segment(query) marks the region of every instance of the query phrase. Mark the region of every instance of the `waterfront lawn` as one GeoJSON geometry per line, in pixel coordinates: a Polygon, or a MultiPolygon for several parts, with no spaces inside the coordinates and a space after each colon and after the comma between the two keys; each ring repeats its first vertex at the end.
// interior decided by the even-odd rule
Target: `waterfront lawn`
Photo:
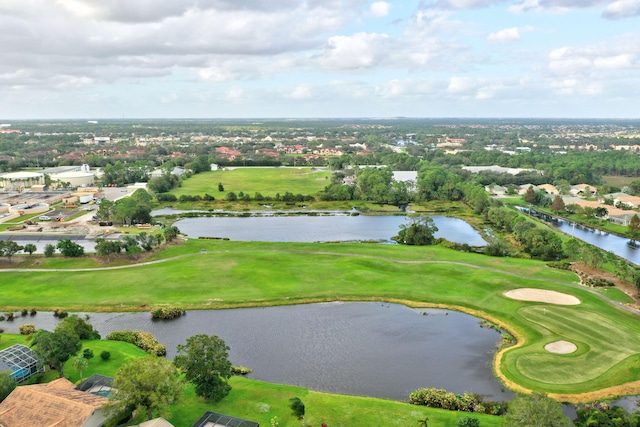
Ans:
{"type": "Polygon", "coordinates": [[[460,309],[493,321],[516,335],[520,345],[496,355],[496,371],[510,388],[545,391],[564,400],[584,399],[575,394],[607,390],[587,396],[595,398],[640,392],[640,384],[620,388],[623,383],[640,379],[640,341],[640,323],[638,317],[610,304],[595,291],[576,285],[578,279],[572,273],[548,268],[543,262],[521,259],[495,258],[434,247],[415,247],[363,244],[304,244],[194,240],[168,249],[167,253],[179,257],[155,264],[120,269],[69,273],[64,271],[24,272],[3,271],[0,300],[12,302],[15,307],[62,308],[69,310],[148,310],[151,305],[172,304],[188,308],[215,308],[287,304],[337,300],[401,302],[411,306],[445,306],[460,309]],[[577,307],[511,300],[503,295],[507,290],[524,287],[554,290],[575,296],[581,301],[577,307]],[[572,341],[579,350],[567,356],[544,351],[544,345],[559,340],[572,341]]]}
{"type": "Polygon", "coordinates": [[[280,427],[292,427],[300,425],[300,421],[291,415],[289,398],[299,397],[305,405],[305,425],[319,427],[324,422],[330,427],[346,426],[353,427],[390,426],[404,427],[418,425],[418,421],[428,417],[429,427],[448,427],[456,425],[457,420],[465,416],[472,416],[479,419],[483,427],[503,426],[503,417],[442,410],[423,407],[401,402],[372,398],[330,394],[312,391],[304,388],[287,385],[272,384],[241,377],[233,377],[230,382],[233,387],[230,394],[219,403],[208,402],[196,396],[191,385],[186,391],[184,401],[172,408],[171,423],[178,427],[190,427],[199,417],[193,418],[193,414],[202,414],[206,411],[218,412],[258,422],[263,426],[270,426],[270,420],[277,415],[280,427]]]}
{"type": "Polygon", "coordinates": [[[224,199],[229,192],[248,194],[252,199],[257,191],[264,196],[274,196],[278,193],[283,196],[287,191],[293,194],[315,195],[330,183],[330,172],[326,170],[319,170],[309,167],[248,167],[206,172],[194,175],[184,181],[182,187],[170,191],[177,196],[184,195],[193,196],[197,195],[204,196],[205,193],[213,196],[217,199],[224,199]],[[218,191],[219,182],[223,184],[225,192],[218,191]]]}

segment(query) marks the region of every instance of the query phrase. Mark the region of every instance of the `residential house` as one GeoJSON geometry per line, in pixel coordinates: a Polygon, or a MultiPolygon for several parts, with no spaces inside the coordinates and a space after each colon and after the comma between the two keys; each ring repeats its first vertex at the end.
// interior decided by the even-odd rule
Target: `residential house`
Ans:
{"type": "Polygon", "coordinates": [[[587,184],[579,184],[571,186],[569,192],[571,196],[578,197],[586,197],[588,198],[593,197],[597,194],[597,190],[595,186],[591,186],[587,184]]]}
{"type": "Polygon", "coordinates": [[[551,195],[555,195],[559,194],[559,193],[558,189],[554,186],[550,184],[543,184],[538,186],[538,189],[545,191],[547,194],[551,195]]]}
{"type": "Polygon", "coordinates": [[[640,205],[640,197],[634,196],[626,195],[624,196],[619,196],[614,199],[614,205],[617,206],[622,205],[620,206],[625,206],[632,209],[637,209],[640,205]]]}
{"type": "Polygon", "coordinates": [[[485,185],[485,191],[492,195],[499,196],[504,196],[507,194],[508,190],[505,186],[495,185],[491,186],[487,185],[486,187],[485,185]]]}
{"type": "Polygon", "coordinates": [[[61,378],[46,384],[36,384],[17,387],[0,405],[0,424],[4,427],[41,427],[45,426],[66,427],[102,427],[107,419],[102,413],[102,406],[108,402],[108,398],[77,390],[73,384],[65,378],[61,378]]]}

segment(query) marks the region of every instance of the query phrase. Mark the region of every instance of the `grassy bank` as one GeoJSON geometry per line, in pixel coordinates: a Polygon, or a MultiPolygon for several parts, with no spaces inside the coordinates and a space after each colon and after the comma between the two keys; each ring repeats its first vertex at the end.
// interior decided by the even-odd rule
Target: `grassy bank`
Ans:
{"type": "Polygon", "coordinates": [[[575,395],[597,392],[599,397],[640,392],[640,384],[634,385],[628,382],[640,379],[640,343],[636,340],[640,330],[639,317],[620,309],[588,290],[575,285],[578,281],[572,273],[548,269],[543,262],[520,259],[494,258],[435,247],[411,247],[386,245],[231,242],[191,240],[184,245],[172,247],[153,256],[159,263],[129,268],[93,271],[2,271],[0,301],[11,302],[10,310],[25,307],[38,309],[65,308],[69,310],[146,310],[151,305],[174,304],[187,308],[218,308],[301,303],[337,300],[380,300],[400,302],[413,306],[449,306],[487,318],[508,329],[519,338],[519,345],[500,354],[496,359],[496,370],[510,387],[554,393],[565,400],[583,399],[575,395]],[[503,295],[506,291],[521,287],[549,289],[573,295],[581,301],[576,307],[511,300],[503,295]],[[572,341],[579,350],[567,356],[544,351],[544,345],[559,340],[572,341]]]}

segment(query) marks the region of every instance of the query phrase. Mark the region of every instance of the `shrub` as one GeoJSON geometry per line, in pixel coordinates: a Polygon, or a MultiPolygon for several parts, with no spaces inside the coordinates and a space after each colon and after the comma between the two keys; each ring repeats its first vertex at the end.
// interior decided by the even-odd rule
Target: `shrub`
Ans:
{"type": "Polygon", "coordinates": [[[231,368],[231,372],[235,375],[246,375],[252,372],[252,369],[247,367],[241,366],[232,366],[231,368]]]}
{"type": "Polygon", "coordinates": [[[2,321],[6,320],[5,316],[4,315],[0,315],[0,321],[2,321]]]}
{"type": "Polygon", "coordinates": [[[94,356],[94,351],[88,348],[85,348],[82,353],[82,357],[88,360],[92,359],[94,356]]]}
{"type": "Polygon", "coordinates": [[[289,406],[292,411],[292,414],[298,418],[299,419],[303,419],[305,414],[305,406],[303,402],[297,397],[295,397],[290,399],[290,406],[289,406]]]}
{"type": "Polygon", "coordinates": [[[178,318],[184,314],[186,314],[185,310],[179,307],[157,307],[151,310],[151,314],[153,319],[157,319],[170,320],[178,318]]]}
{"type": "Polygon", "coordinates": [[[26,316],[28,314],[28,310],[26,309],[22,309],[21,314],[22,316],[26,316]]]}
{"type": "Polygon", "coordinates": [[[8,321],[13,321],[14,319],[14,312],[6,312],[5,314],[7,322],[8,321]]]}
{"type": "Polygon", "coordinates": [[[111,355],[109,351],[103,350],[100,354],[101,359],[105,361],[109,360],[111,355]]]}
{"type": "Polygon", "coordinates": [[[36,315],[37,313],[36,309],[33,308],[31,309],[29,314],[32,316],[36,315]]]}
{"type": "Polygon", "coordinates": [[[21,335],[30,335],[35,333],[36,332],[36,328],[35,325],[31,324],[24,324],[20,326],[19,329],[21,335]]]}
{"type": "Polygon", "coordinates": [[[53,313],[54,317],[56,317],[60,319],[63,319],[67,317],[68,316],[68,312],[59,309],[55,309],[53,313]]]}
{"type": "Polygon", "coordinates": [[[158,356],[166,356],[166,347],[158,342],[153,335],[147,332],[125,330],[123,331],[114,331],[105,338],[109,340],[121,341],[130,343],[146,351],[151,354],[158,356]]]}
{"type": "Polygon", "coordinates": [[[477,418],[471,417],[464,417],[460,419],[459,419],[457,423],[457,427],[480,427],[480,422],[477,418]]]}
{"type": "Polygon", "coordinates": [[[413,404],[449,410],[483,413],[497,415],[502,415],[506,413],[507,405],[502,402],[484,401],[480,396],[466,392],[462,395],[457,395],[442,389],[428,388],[423,388],[412,392],[409,397],[410,404],[413,404]]]}
{"type": "Polygon", "coordinates": [[[47,244],[46,246],[45,244],[44,253],[45,257],[53,257],[55,253],[56,248],[55,245],[51,244],[47,244]]]}

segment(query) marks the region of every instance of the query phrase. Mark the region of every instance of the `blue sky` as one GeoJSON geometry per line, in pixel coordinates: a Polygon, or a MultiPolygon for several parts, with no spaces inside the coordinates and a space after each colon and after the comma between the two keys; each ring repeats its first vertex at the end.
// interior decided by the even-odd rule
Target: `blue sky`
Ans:
{"type": "Polygon", "coordinates": [[[332,117],[511,117],[640,118],[640,0],[427,0],[415,1],[299,0],[0,0],[0,119],[61,118],[155,118],[332,117]]]}

